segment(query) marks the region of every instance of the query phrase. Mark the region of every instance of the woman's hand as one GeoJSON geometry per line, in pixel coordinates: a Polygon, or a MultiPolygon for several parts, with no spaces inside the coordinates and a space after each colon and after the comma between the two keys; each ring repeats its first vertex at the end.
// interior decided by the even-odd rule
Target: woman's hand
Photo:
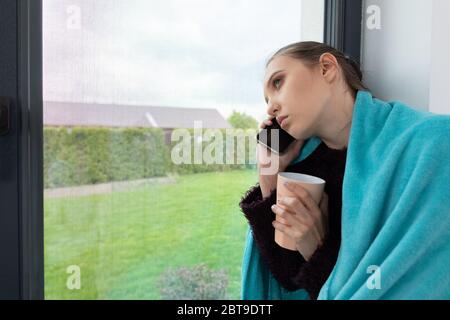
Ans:
{"type": "Polygon", "coordinates": [[[320,245],[322,246],[328,233],[328,195],[324,192],[321,200],[318,206],[314,201],[307,190],[296,184],[289,184],[285,186],[297,196],[293,197],[286,197],[279,199],[277,205],[272,206],[272,210],[278,217],[279,221],[273,221],[273,227],[295,240],[297,249],[307,261],[308,261],[320,245]]]}
{"type": "MultiPolygon", "coordinates": [[[[259,144],[257,146],[258,150],[257,151],[258,158],[257,158],[259,177],[259,181],[263,197],[268,197],[272,191],[276,189],[277,179],[278,172],[283,172],[298,155],[305,142],[304,140],[295,140],[288,148],[284,154],[280,155],[273,153],[263,145],[259,144]]],[[[272,124],[272,120],[276,117],[270,115],[269,118],[261,123],[260,128],[263,129],[272,124]]]]}

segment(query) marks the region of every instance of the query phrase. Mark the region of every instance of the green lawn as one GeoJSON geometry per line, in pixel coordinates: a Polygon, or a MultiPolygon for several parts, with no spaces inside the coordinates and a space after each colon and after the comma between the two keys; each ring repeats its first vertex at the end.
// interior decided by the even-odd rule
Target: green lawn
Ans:
{"type": "Polygon", "coordinates": [[[256,171],[248,170],[180,176],[176,184],[171,184],[137,188],[130,191],[73,198],[45,199],[45,299],[161,299],[154,285],[155,280],[169,267],[186,267],[205,263],[212,269],[226,268],[229,276],[229,298],[239,299],[242,257],[247,227],[246,221],[238,206],[240,198],[249,187],[257,182],[256,171]],[[69,265],[78,265],[81,271],[81,289],[69,290],[65,284],[70,275],[65,271],[69,265]]]}

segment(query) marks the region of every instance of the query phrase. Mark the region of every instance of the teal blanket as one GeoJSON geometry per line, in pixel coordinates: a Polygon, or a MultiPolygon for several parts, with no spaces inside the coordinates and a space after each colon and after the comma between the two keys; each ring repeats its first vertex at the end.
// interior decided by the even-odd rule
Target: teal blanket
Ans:
{"type": "MultiPolygon", "coordinates": [[[[318,299],[450,299],[450,117],[413,109],[397,101],[385,102],[375,98],[367,91],[359,91],[356,98],[348,147],[342,194],[342,240],[338,258],[335,266],[320,292],[318,299]]],[[[273,277],[261,258],[249,228],[242,266],[242,299],[309,299],[307,292],[302,289],[292,292],[285,291],[273,277]]],[[[307,141],[295,163],[304,159],[322,142],[318,137],[312,137],[307,141]]]]}

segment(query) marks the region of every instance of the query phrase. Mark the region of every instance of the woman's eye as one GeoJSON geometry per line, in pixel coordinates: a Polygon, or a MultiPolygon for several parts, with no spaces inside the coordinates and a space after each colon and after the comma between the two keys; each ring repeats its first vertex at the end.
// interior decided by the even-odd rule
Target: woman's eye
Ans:
{"type": "Polygon", "coordinates": [[[273,80],[273,85],[276,89],[277,88],[277,84],[276,86],[277,81],[281,81],[281,79],[277,79],[273,80]]]}

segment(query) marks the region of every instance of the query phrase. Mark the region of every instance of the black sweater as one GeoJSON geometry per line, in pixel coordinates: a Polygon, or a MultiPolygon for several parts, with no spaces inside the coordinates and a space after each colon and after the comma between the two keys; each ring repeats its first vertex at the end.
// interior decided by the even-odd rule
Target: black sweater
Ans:
{"type": "Polygon", "coordinates": [[[281,248],[274,240],[275,228],[271,225],[276,216],[271,209],[272,205],[276,203],[276,190],[273,191],[269,197],[263,199],[259,183],[249,190],[241,200],[240,206],[251,227],[255,242],[259,249],[262,258],[267,264],[274,278],[288,291],[294,291],[302,288],[306,290],[312,299],[317,299],[320,290],[330,274],[336,262],[340,246],[341,232],[342,186],[345,168],[347,149],[340,150],[330,149],[323,141],[308,157],[299,163],[290,166],[284,171],[307,174],[322,178],[326,181],[325,190],[329,197],[328,209],[329,219],[329,232],[322,247],[318,248],[307,263],[299,252],[281,248]]]}

